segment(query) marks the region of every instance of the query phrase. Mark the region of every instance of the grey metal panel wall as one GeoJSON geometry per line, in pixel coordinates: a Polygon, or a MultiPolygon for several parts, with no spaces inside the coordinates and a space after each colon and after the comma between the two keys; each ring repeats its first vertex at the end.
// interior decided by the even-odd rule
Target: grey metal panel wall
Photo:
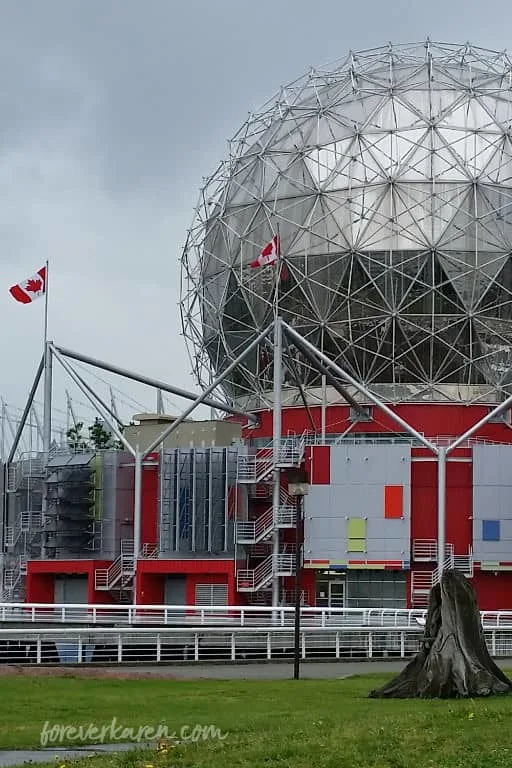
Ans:
{"type": "Polygon", "coordinates": [[[410,488],[411,454],[409,445],[359,445],[331,446],[331,482],[329,486],[311,485],[309,494],[305,499],[305,559],[348,560],[409,560],[410,546],[410,488]],[[403,487],[403,519],[384,519],[384,489],[386,485],[398,485],[403,487]],[[348,518],[366,518],[366,551],[352,553],[348,551],[348,518]]]}
{"type": "Polygon", "coordinates": [[[177,449],[171,452],[165,452],[163,462],[164,474],[159,525],[159,543],[161,553],[190,553],[217,554],[232,553],[234,549],[234,521],[228,517],[229,489],[235,485],[238,448],[214,448],[177,449]]]}
{"type": "Polygon", "coordinates": [[[104,559],[115,559],[119,553],[119,543],[117,540],[117,506],[116,502],[117,494],[117,471],[119,456],[124,457],[125,462],[129,457],[129,453],[109,451],[103,453],[101,458],[102,484],[101,492],[103,497],[101,508],[101,519],[99,522],[101,530],[101,546],[99,556],[104,559]]]}
{"type": "Polygon", "coordinates": [[[512,445],[474,445],[473,450],[473,552],[475,560],[486,562],[512,561],[512,445]],[[483,541],[482,530],[484,520],[500,520],[500,541],[483,541]]]}

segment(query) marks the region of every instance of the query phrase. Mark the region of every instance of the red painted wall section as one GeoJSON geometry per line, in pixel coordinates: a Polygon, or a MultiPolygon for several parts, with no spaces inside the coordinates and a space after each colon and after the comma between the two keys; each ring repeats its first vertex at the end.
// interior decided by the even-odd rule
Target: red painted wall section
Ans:
{"type": "Polygon", "coordinates": [[[330,446],[313,446],[306,449],[305,462],[305,468],[309,478],[310,483],[314,485],[330,485],[330,446]]]}
{"type": "Polygon", "coordinates": [[[53,603],[55,594],[54,583],[55,578],[53,574],[36,574],[27,572],[26,591],[26,602],[31,603],[53,603]]]}
{"type": "MultiPolygon", "coordinates": [[[[399,404],[394,410],[411,425],[428,437],[447,436],[445,435],[459,436],[489,412],[489,407],[478,405],[471,406],[451,404],[416,404],[399,404]]],[[[305,409],[298,407],[284,408],[282,425],[283,433],[295,433],[312,432],[311,424],[305,409]]],[[[357,423],[352,426],[351,434],[363,433],[402,432],[401,428],[390,418],[374,407],[375,421],[357,423]]],[[[326,432],[339,434],[350,425],[349,416],[350,410],[348,406],[332,406],[327,409],[326,422],[326,432]]],[[[486,424],[478,433],[479,437],[503,443],[512,443],[512,431],[502,423],[486,424]]],[[[258,413],[261,422],[260,427],[244,431],[244,438],[270,438],[272,434],[272,410],[265,410],[258,413]]],[[[310,410],[319,432],[321,409],[313,406],[310,410]]]]}
{"type": "Polygon", "coordinates": [[[141,511],[141,534],[142,546],[146,543],[153,544],[158,541],[158,507],[159,477],[158,454],[149,454],[145,460],[143,466],[142,478],[141,511]]]}
{"type": "Polygon", "coordinates": [[[27,563],[27,591],[26,602],[52,602],[54,598],[54,585],[55,577],[76,574],[87,575],[88,581],[88,603],[93,604],[114,602],[109,592],[94,590],[95,576],[94,576],[96,568],[105,568],[111,565],[110,561],[89,560],[54,560],[48,561],[34,560],[27,563]],[[50,594],[51,588],[51,600],[42,600],[38,595],[50,594]]]}
{"type": "Polygon", "coordinates": [[[437,535],[437,469],[435,461],[429,462],[412,462],[411,467],[411,540],[418,539],[435,539],[437,535]]]}
{"type": "Polygon", "coordinates": [[[454,554],[467,554],[472,541],[472,465],[468,463],[460,463],[448,461],[446,473],[446,542],[454,545],[454,554]]]}
{"type": "Polygon", "coordinates": [[[237,603],[235,583],[235,560],[215,560],[211,559],[193,560],[138,560],[136,584],[138,602],[148,604],[147,595],[143,598],[142,593],[148,587],[155,595],[160,588],[157,584],[157,578],[161,583],[161,597],[159,601],[163,602],[164,596],[164,582],[166,574],[183,574],[187,576],[186,585],[186,597],[187,605],[193,605],[195,600],[195,584],[207,584],[228,583],[228,602],[232,605],[237,603]],[[153,580],[147,580],[148,575],[153,576],[153,580]]]}
{"type": "Polygon", "coordinates": [[[476,591],[478,603],[482,610],[512,610],[512,572],[502,572],[497,575],[492,572],[486,572],[476,571],[475,577],[472,581],[476,591]]]}
{"type": "MultiPolygon", "coordinates": [[[[316,571],[313,569],[303,569],[301,576],[301,590],[304,590],[307,594],[307,599],[310,606],[314,607],[316,603],[316,571]]],[[[295,579],[293,575],[292,577],[284,577],[282,581],[283,587],[293,598],[295,589],[295,579]]]]}
{"type": "Polygon", "coordinates": [[[137,603],[144,605],[160,605],[164,604],[165,596],[165,574],[144,573],[140,573],[137,579],[136,585],[137,595],[137,603]]]}

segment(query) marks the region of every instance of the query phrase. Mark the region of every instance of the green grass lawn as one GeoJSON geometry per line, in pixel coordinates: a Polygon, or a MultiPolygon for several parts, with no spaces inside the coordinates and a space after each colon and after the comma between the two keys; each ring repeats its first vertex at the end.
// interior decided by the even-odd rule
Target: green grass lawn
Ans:
{"type": "Polygon", "coordinates": [[[213,739],[185,744],[151,753],[138,751],[132,753],[86,759],[85,764],[91,768],[106,766],[110,768],[203,768],[260,767],[303,768],[356,766],[360,768],[492,768],[512,766],[512,697],[470,701],[388,701],[367,699],[367,692],[385,682],[385,676],[374,675],[334,681],[235,681],[101,680],[72,678],[0,677],[0,748],[38,746],[44,722],[85,727],[91,723],[100,727],[109,723],[115,716],[119,725],[130,727],[167,725],[170,731],[179,732],[183,726],[212,725],[227,735],[223,740],[213,739]]]}

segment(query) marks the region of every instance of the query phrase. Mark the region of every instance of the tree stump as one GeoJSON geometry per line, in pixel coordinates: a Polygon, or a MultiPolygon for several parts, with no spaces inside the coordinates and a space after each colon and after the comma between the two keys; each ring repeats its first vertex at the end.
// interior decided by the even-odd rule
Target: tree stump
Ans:
{"type": "Polygon", "coordinates": [[[434,586],[431,591],[423,638],[420,650],[399,675],[383,687],[370,693],[370,698],[457,698],[477,697],[512,693],[512,681],[507,678],[490,657],[486,644],[479,610],[474,589],[467,579],[458,571],[449,570],[443,573],[440,584],[434,586]]]}

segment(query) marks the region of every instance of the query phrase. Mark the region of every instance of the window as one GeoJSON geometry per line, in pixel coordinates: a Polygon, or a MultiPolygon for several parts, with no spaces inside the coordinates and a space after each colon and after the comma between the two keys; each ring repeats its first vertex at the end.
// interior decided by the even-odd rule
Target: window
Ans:
{"type": "Polygon", "coordinates": [[[349,420],[353,422],[371,422],[373,419],[373,410],[372,406],[361,406],[359,411],[353,407],[350,408],[349,416],[349,420]]]}
{"type": "Polygon", "coordinates": [[[348,570],[347,575],[347,583],[346,590],[347,596],[346,605],[350,608],[406,608],[406,573],[398,571],[348,570]]]}
{"type": "Polygon", "coordinates": [[[482,537],[483,541],[500,541],[500,520],[482,520],[482,537]]]}

